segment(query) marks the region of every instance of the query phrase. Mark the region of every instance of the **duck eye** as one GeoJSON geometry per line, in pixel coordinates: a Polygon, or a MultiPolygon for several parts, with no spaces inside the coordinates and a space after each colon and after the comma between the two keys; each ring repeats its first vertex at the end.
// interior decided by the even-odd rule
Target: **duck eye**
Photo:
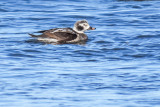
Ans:
{"type": "Polygon", "coordinates": [[[84,24],[82,25],[86,26],[88,25],[84,24]]]}

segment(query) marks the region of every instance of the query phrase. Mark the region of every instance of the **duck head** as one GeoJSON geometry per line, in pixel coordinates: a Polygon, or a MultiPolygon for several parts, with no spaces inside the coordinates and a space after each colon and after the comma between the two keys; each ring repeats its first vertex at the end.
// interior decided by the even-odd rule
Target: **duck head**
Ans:
{"type": "Polygon", "coordinates": [[[87,30],[93,30],[97,29],[92,27],[88,24],[87,20],[79,20],[81,21],[77,21],[74,25],[73,30],[77,32],[78,33],[83,33],[87,30]]]}

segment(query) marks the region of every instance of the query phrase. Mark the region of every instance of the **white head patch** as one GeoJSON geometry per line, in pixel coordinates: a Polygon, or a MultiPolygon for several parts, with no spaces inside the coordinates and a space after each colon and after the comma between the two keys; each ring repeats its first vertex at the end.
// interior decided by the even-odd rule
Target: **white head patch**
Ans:
{"type": "Polygon", "coordinates": [[[81,21],[77,21],[74,25],[73,30],[74,30],[79,33],[84,33],[88,28],[89,30],[90,25],[88,24],[87,20],[79,20],[81,21]]]}

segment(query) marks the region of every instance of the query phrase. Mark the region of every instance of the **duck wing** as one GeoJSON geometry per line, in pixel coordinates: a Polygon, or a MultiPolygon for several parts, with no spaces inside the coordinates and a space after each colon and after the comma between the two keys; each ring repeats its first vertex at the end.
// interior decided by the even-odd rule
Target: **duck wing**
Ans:
{"type": "Polygon", "coordinates": [[[77,33],[71,28],[55,28],[57,29],[52,29],[44,31],[43,30],[43,34],[38,36],[40,37],[47,38],[51,38],[55,39],[59,41],[69,41],[73,40],[77,38],[77,33]]]}

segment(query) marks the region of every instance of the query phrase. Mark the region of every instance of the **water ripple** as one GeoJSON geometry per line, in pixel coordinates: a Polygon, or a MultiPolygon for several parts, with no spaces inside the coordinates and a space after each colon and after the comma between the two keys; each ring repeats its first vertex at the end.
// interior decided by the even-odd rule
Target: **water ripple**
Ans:
{"type": "Polygon", "coordinates": [[[159,96],[160,81],[159,76],[160,75],[159,70],[160,53],[159,49],[160,43],[160,30],[159,32],[160,24],[159,20],[160,16],[159,0],[97,0],[96,2],[91,0],[86,1],[80,0],[73,1],[69,0],[62,2],[58,0],[44,0],[46,1],[38,0],[20,0],[16,2],[9,0],[4,1],[2,0],[0,2],[0,52],[0,74],[0,92],[0,106],[6,107],[13,106],[25,106],[30,107],[34,106],[41,107],[80,107],[85,106],[89,107],[98,106],[120,106],[127,107],[132,106],[136,107],[143,106],[158,106],[160,101],[159,96]],[[94,31],[89,31],[85,33],[89,36],[89,40],[84,44],[67,44],[59,45],[47,44],[31,38],[28,34],[37,31],[60,27],[73,27],[74,22],[83,19],[87,19],[91,26],[98,28],[94,31]]]}

